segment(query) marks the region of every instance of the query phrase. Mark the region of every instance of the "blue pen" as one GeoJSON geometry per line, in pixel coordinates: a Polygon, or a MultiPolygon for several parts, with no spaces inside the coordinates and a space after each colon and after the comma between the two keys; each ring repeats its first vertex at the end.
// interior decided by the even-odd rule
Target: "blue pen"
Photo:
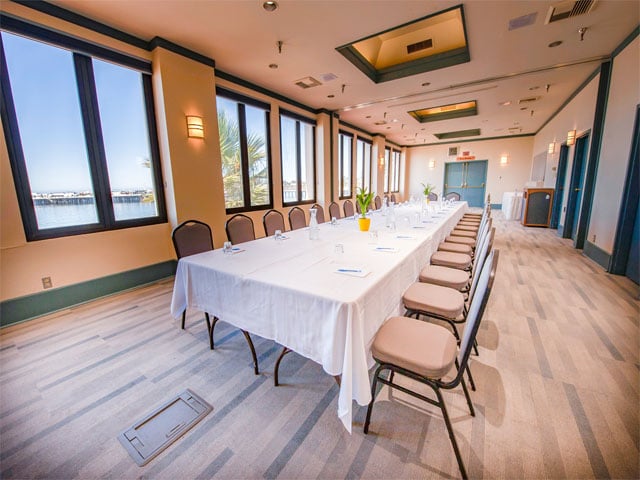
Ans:
{"type": "Polygon", "coordinates": [[[352,272],[357,273],[361,272],[361,270],[353,269],[338,269],[338,272],[352,272]]]}
{"type": "Polygon", "coordinates": [[[377,247],[376,250],[394,250],[394,248],[390,247],[377,247]]]}

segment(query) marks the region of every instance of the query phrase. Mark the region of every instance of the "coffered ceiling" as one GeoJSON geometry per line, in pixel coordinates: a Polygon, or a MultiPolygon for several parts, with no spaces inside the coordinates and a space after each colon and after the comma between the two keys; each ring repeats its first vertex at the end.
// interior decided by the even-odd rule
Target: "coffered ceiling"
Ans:
{"type": "MultiPolygon", "coordinates": [[[[474,139],[535,133],[640,23],[640,3],[635,0],[525,1],[466,1],[462,7],[469,61],[426,71],[414,70],[407,76],[377,83],[336,49],[370,38],[379,39],[361,48],[376,62],[394,63],[371,46],[389,39],[389,31],[459,5],[456,1],[380,0],[277,0],[278,8],[270,12],[264,9],[262,0],[56,0],[54,4],[147,40],[159,36],[215,60],[217,68],[313,108],[336,111],[342,120],[373,134],[381,134],[399,145],[416,145],[452,141],[438,139],[435,135],[457,131],[481,131],[474,139]],[[476,101],[476,115],[445,115],[424,123],[409,112],[476,101]]],[[[407,34],[414,53],[439,48],[448,31],[431,21],[433,35],[407,34]]]]}

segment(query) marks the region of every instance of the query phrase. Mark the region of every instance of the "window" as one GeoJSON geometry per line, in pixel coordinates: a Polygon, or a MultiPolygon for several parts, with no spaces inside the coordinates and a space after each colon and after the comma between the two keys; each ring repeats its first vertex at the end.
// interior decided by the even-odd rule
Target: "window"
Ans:
{"type": "Polygon", "coordinates": [[[315,199],[315,127],[312,121],[292,113],[281,111],[280,120],[281,153],[282,173],[282,183],[283,205],[291,205],[305,203],[313,203],[315,199]]]}
{"type": "Polygon", "coordinates": [[[270,151],[269,146],[269,105],[223,89],[217,88],[217,104],[220,144],[226,213],[271,208],[272,204],[270,151]]]}
{"type": "Polygon", "coordinates": [[[365,188],[369,191],[371,191],[371,156],[372,146],[371,142],[358,138],[356,144],[356,185],[360,188],[365,188]]]}
{"type": "Polygon", "coordinates": [[[351,184],[352,178],[352,151],[353,137],[351,134],[344,132],[339,132],[339,164],[338,169],[339,183],[339,198],[342,199],[352,197],[352,188],[351,184]]]}
{"type": "Polygon", "coordinates": [[[392,149],[391,156],[392,161],[391,170],[392,174],[391,175],[391,188],[390,186],[392,192],[399,192],[400,188],[399,189],[400,183],[400,152],[392,149]]]}
{"type": "Polygon", "coordinates": [[[390,150],[389,148],[385,148],[384,165],[384,174],[383,181],[384,189],[384,193],[389,193],[390,170],[390,150]]]}
{"type": "MultiPolygon", "coordinates": [[[[3,26],[11,31],[3,30],[0,35],[1,74],[3,107],[2,115],[13,174],[26,236],[29,241],[120,228],[165,222],[166,218],[152,101],[151,78],[147,71],[139,71],[139,61],[122,56],[123,64],[113,63],[120,55],[107,51],[104,56],[109,62],[78,51],[87,45],[58,33],[46,31],[47,44],[31,37],[42,38],[43,29],[2,16],[3,26]]],[[[99,51],[102,47],[90,46],[89,50],[99,51]]],[[[150,71],[150,66],[145,62],[141,68],[150,71]]]]}

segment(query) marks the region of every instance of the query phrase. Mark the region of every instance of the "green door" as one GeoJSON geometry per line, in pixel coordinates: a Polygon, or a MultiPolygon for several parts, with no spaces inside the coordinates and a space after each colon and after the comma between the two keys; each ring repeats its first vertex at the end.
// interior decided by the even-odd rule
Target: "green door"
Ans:
{"type": "Polygon", "coordinates": [[[485,191],[486,187],[487,160],[479,160],[481,161],[463,162],[453,162],[445,164],[445,183],[443,191],[444,196],[452,192],[459,193],[462,201],[467,201],[470,207],[482,207],[484,204],[485,191]]]}

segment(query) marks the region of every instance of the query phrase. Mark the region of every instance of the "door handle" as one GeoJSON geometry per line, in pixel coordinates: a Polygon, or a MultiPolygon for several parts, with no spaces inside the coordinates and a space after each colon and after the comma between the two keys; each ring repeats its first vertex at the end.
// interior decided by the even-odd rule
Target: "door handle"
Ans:
{"type": "Polygon", "coordinates": [[[580,188],[575,188],[575,192],[579,192],[580,190],[580,188]]]}

